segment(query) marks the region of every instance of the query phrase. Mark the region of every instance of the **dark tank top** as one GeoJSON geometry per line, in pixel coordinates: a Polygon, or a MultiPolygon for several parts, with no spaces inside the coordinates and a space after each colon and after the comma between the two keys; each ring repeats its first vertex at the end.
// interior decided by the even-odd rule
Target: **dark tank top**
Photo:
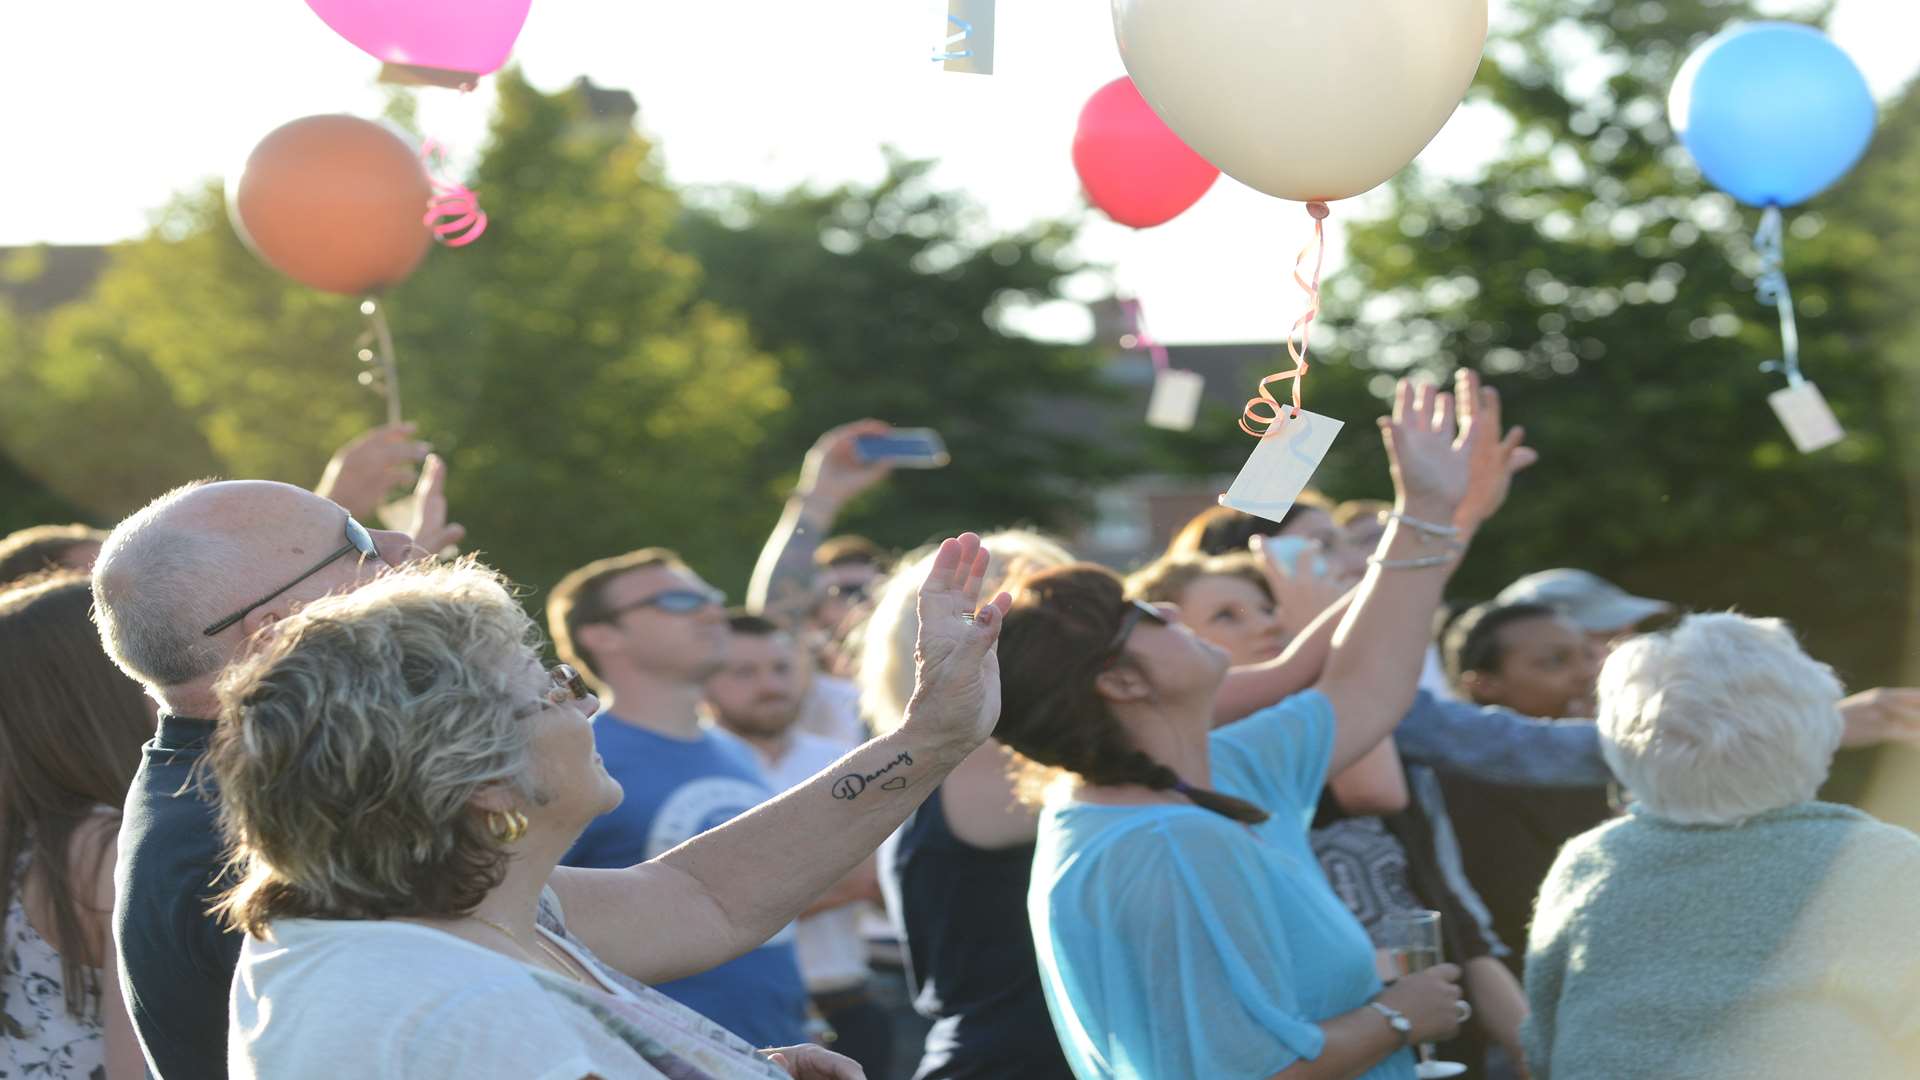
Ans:
{"type": "Polygon", "coordinates": [[[1034,845],[992,850],[975,847],[957,838],[948,827],[940,790],[936,790],[880,850],[880,878],[888,909],[903,943],[917,1011],[934,1021],[915,1080],[1072,1080],[1073,1076],[1058,1045],[1042,988],[1026,909],[1034,845]]]}

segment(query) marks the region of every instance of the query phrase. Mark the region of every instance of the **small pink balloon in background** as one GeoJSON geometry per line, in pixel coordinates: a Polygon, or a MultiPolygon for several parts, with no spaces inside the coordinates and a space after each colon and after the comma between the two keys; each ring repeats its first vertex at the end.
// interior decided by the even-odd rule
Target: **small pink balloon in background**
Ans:
{"type": "Polygon", "coordinates": [[[1212,186],[1220,171],[1188,146],[1161,120],[1139,93],[1130,78],[1122,76],[1096,91],[1081,111],[1072,148],[1073,163],[1090,201],[1115,221],[1138,229],[1166,223],[1193,205],[1212,186]]]}
{"type": "Polygon", "coordinates": [[[498,70],[506,61],[527,17],[531,0],[305,0],[310,8],[330,27],[355,46],[418,81],[469,87],[481,76],[498,70]]]}

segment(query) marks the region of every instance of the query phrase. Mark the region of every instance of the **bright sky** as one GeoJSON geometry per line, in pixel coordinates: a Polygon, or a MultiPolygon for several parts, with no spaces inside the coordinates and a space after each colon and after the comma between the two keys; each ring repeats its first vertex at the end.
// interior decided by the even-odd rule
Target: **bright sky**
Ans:
{"type": "MultiPolygon", "coordinates": [[[[767,187],[878,177],[882,142],[943,161],[939,180],[970,191],[1001,227],[1071,212],[1082,204],[1068,152],[1078,110],[1094,89],[1122,73],[1104,0],[1000,0],[994,76],[947,74],[927,58],[942,29],[945,0],[844,0],[812,5],[754,0],[535,0],[514,56],[537,86],[555,90],[581,75],[636,94],[642,127],[659,143],[671,178],[682,184],[745,182],[767,187]]],[[[225,173],[263,134],[289,119],[320,112],[377,113],[376,62],[335,35],[298,0],[26,0],[0,9],[0,154],[0,243],[98,243],[133,237],[170,193],[225,173]]],[[[1297,313],[1298,296],[1286,277],[1309,224],[1300,206],[1268,198],[1224,177],[1195,208],[1169,225],[1138,233],[1095,217],[1081,236],[1084,255],[1113,265],[1118,284],[1141,295],[1158,336],[1174,342],[1278,340],[1297,313]]],[[[1914,0],[1840,0],[1832,31],[1884,98],[1920,67],[1914,0]]],[[[1425,167],[1466,175],[1491,154],[1505,134],[1496,118],[1463,109],[1421,156],[1425,167]]],[[[474,93],[422,90],[422,123],[429,134],[470,154],[482,136],[491,88],[474,93]]],[[[1082,314],[1056,310],[1034,328],[1070,336],[1087,328],[1082,314]]],[[[1338,219],[1366,211],[1365,198],[1336,206],[1330,267],[1338,265],[1338,219]]]]}

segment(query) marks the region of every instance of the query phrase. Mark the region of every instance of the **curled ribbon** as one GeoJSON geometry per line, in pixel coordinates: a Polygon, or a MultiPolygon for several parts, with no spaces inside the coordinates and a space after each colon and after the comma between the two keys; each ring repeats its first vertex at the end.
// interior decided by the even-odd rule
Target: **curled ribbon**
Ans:
{"type": "Polygon", "coordinates": [[[1314,236],[1297,254],[1293,276],[1295,281],[1307,295],[1307,306],[1289,330],[1287,341],[1288,352],[1295,365],[1293,369],[1268,375],[1259,382],[1256,397],[1248,400],[1239,423],[1241,430],[1257,438],[1267,438],[1278,434],[1286,420],[1298,417],[1302,410],[1302,381],[1309,368],[1307,357],[1312,324],[1320,311],[1319,285],[1324,257],[1324,221],[1330,210],[1324,202],[1308,202],[1305,207],[1314,220],[1314,236]],[[1289,407],[1275,398],[1269,390],[1270,384],[1292,379],[1291,413],[1284,412],[1289,407]],[[1302,266],[1309,253],[1314,254],[1314,266],[1311,281],[1302,276],[1302,266]],[[1294,339],[1296,334],[1300,337],[1297,346],[1294,339]],[[1254,427],[1261,424],[1265,430],[1254,427]]]}
{"type": "MultiPolygon", "coordinates": [[[[1783,219],[1778,205],[1770,205],[1764,210],[1760,225],[1754,236],[1754,245],[1762,261],[1762,272],[1755,285],[1756,294],[1762,303],[1776,304],[1781,324],[1782,360],[1778,370],[1783,370],[1789,386],[1797,386],[1804,382],[1799,366],[1797,324],[1790,291],[1783,267],[1783,219]]],[[[1764,365],[1765,370],[1775,370],[1772,365],[1764,365]]]]}
{"type": "Polygon", "coordinates": [[[469,188],[442,177],[444,148],[436,141],[428,140],[422,147],[421,156],[434,192],[428,203],[428,210],[423,221],[431,230],[437,240],[450,247],[464,246],[478,239],[484,232],[488,223],[487,215],[479,207],[477,195],[469,188]]]}
{"type": "Polygon", "coordinates": [[[1151,335],[1146,324],[1141,303],[1137,299],[1130,298],[1120,301],[1121,309],[1129,321],[1130,331],[1122,337],[1121,343],[1124,348],[1147,350],[1156,371],[1166,371],[1169,366],[1169,356],[1167,348],[1151,335]]]}

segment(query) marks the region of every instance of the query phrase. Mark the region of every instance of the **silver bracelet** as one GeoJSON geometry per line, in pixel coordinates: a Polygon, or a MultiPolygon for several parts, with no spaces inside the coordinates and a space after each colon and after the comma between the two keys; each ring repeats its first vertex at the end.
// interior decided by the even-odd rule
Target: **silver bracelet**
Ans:
{"type": "Polygon", "coordinates": [[[1433,523],[1394,511],[1381,511],[1377,519],[1384,525],[1392,521],[1398,521],[1410,528],[1428,535],[1445,538],[1457,538],[1461,531],[1455,526],[1433,523]]]}
{"type": "Polygon", "coordinates": [[[1377,555],[1369,556],[1366,562],[1383,570],[1410,570],[1432,568],[1451,564],[1457,560],[1457,554],[1438,555],[1398,560],[1390,560],[1377,555]]]}

